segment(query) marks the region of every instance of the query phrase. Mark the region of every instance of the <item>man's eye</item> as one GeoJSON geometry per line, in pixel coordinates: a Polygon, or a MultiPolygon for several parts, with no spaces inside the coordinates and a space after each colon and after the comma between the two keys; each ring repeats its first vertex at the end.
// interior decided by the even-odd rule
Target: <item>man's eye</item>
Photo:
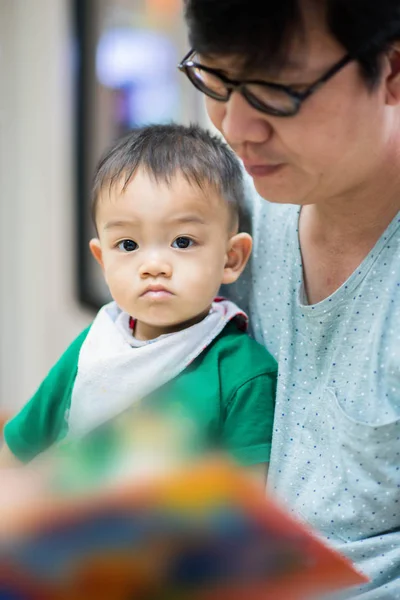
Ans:
{"type": "Polygon", "coordinates": [[[132,240],[128,239],[126,239],[121,241],[118,245],[118,249],[123,252],[132,252],[138,249],[138,244],[132,240]]]}
{"type": "Polygon", "coordinates": [[[180,249],[186,249],[192,246],[195,243],[190,238],[181,236],[175,239],[173,243],[172,242],[172,247],[180,249]]]}

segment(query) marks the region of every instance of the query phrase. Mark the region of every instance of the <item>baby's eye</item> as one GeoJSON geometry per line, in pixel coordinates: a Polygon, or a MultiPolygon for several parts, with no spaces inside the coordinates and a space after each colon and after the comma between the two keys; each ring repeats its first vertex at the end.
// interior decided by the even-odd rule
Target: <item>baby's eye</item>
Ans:
{"type": "Polygon", "coordinates": [[[138,244],[132,240],[128,239],[126,239],[121,241],[118,245],[118,249],[123,252],[128,253],[128,252],[132,252],[138,249],[138,244]]]}
{"type": "Polygon", "coordinates": [[[186,249],[190,247],[194,244],[193,240],[187,237],[183,236],[176,238],[172,244],[172,247],[180,249],[186,249]]]}

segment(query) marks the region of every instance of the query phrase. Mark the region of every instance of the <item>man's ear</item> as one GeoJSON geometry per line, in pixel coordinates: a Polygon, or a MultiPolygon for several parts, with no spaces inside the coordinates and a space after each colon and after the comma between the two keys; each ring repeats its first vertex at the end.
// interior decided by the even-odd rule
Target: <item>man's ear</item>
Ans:
{"type": "Polygon", "coordinates": [[[386,78],[386,103],[391,106],[395,106],[400,104],[400,43],[394,43],[386,54],[389,67],[389,72],[386,78]]]}
{"type": "Polygon", "coordinates": [[[102,251],[99,239],[97,238],[93,238],[89,243],[89,247],[92,254],[95,259],[101,267],[104,272],[104,266],[103,262],[102,251]]]}
{"type": "Polygon", "coordinates": [[[243,271],[249,259],[252,248],[252,239],[250,235],[246,233],[239,233],[230,238],[227,252],[222,284],[227,284],[234,283],[239,277],[243,271]]]}

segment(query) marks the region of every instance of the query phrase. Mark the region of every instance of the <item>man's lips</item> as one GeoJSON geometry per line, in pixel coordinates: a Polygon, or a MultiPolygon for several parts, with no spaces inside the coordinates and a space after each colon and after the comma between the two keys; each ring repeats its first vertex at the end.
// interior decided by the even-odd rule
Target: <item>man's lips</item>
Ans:
{"type": "Polygon", "coordinates": [[[262,164],[258,164],[244,161],[244,166],[247,172],[253,177],[264,177],[275,174],[279,171],[284,167],[284,163],[268,164],[269,163],[262,164]]]}

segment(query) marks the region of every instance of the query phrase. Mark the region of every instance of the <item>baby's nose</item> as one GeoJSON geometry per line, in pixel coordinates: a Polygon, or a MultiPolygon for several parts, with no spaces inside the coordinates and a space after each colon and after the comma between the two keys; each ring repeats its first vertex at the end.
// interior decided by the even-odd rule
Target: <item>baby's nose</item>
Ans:
{"type": "Polygon", "coordinates": [[[144,278],[151,277],[170,277],[172,274],[172,268],[170,264],[166,261],[159,258],[150,258],[143,262],[140,268],[140,277],[144,278]]]}

